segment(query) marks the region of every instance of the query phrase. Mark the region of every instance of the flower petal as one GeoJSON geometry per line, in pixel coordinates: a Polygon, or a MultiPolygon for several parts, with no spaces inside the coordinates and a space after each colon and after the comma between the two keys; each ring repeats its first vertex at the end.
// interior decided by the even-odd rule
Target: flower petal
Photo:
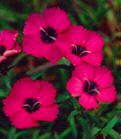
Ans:
{"type": "Polygon", "coordinates": [[[40,102],[42,107],[43,106],[47,106],[52,105],[55,101],[56,94],[56,90],[52,85],[52,84],[46,81],[41,81],[41,89],[39,91],[39,96],[38,94],[37,98],[40,102]]]}
{"type": "Polygon", "coordinates": [[[10,30],[4,29],[1,33],[1,42],[4,47],[6,47],[7,50],[11,49],[14,45],[18,36],[18,31],[16,30],[12,31],[14,30],[10,30]]]}
{"type": "Polygon", "coordinates": [[[104,40],[103,39],[100,35],[95,32],[91,31],[88,31],[90,36],[87,42],[86,43],[86,47],[88,51],[94,52],[101,51],[104,44],[104,40]]]}
{"type": "Polygon", "coordinates": [[[72,48],[71,44],[72,46],[72,41],[70,33],[71,33],[69,29],[68,31],[65,32],[61,34],[62,33],[58,34],[58,35],[57,39],[56,44],[58,48],[63,54],[64,57],[65,55],[65,57],[71,54],[72,52],[71,48],[72,50],[71,46],[72,48]]]}
{"type": "Polygon", "coordinates": [[[72,54],[70,55],[67,56],[67,57],[74,66],[81,65],[79,64],[83,62],[80,57],[72,54]]]}
{"type": "Polygon", "coordinates": [[[4,56],[0,56],[0,63],[3,61],[7,59],[8,58],[4,56]]]}
{"type": "Polygon", "coordinates": [[[19,111],[17,111],[14,115],[14,116],[9,119],[12,121],[12,125],[13,125],[17,128],[24,129],[22,128],[26,128],[37,127],[38,126],[38,122],[32,118],[32,115],[27,112],[23,110],[19,111]]]}
{"type": "Polygon", "coordinates": [[[85,44],[88,39],[89,35],[89,33],[86,29],[79,25],[76,25],[71,27],[71,31],[72,41],[74,45],[79,45],[83,47],[85,47],[85,44]]]}
{"type": "Polygon", "coordinates": [[[80,65],[76,66],[74,71],[72,72],[72,76],[76,76],[77,77],[81,80],[85,81],[86,80],[92,80],[94,76],[94,67],[84,63],[80,63],[80,65]]]}
{"type": "Polygon", "coordinates": [[[96,98],[93,96],[86,94],[88,93],[83,93],[80,98],[79,100],[79,104],[81,104],[84,108],[88,110],[91,109],[99,107],[98,103],[96,102],[96,98]]]}
{"type": "Polygon", "coordinates": [[[82,94],[83,90],[83,84],[81,80],[80,81],[77,77],[73,77],[68,81],[67,85],[67,89],[72,96],[75,97],[80,96],[82,94]]]}
{"type": "Polygon", "coordinates": [[[51,105],[50,107],[42,107],[37,111],[33,113],[33,117],[35,120],[44,121],[52,122],[53,121],[56,119],[59,112],[58,105],[57,104],[53,104],[55,105],[51,105]]]}
{"type": "Polygon", "coordinates": [[[100,102],[112,102],[116,99],[117,95],[116,91],[115,90],[115,86],[111,86],[111,87],[103,89],[100,90],[100,92],[97,96],[97,100],[100,102]]]}
{"type": "Polygon", "coordinates": [[[14,85],[12,89],[12,93],[13,93],[21,97],[26,99],[27,98],[34,98],[32,97],[36,98],[39,92],[41,84],[39,83],[41,82],[37,80],[35,81],[32,79],[28,77],[24,77],[26,78],[23,78],[17,81],[14,85]]]}
{"type": "Polygon", "coordinates": [[[55,44],[51,45],[47,44],[44,44],[41,50],[41,55],[51,62],[51,63],[56,64],[56,62],[62,58],[62,55],[58,48],[57,48],[55,44]]]}
{"type": "Polygon", "coordinates": [[[83,61],[91,65],[96,66],[100,66],[101,63],[103,58],[102,51],[100,51],[93,53],[93,52],[88,54],[80,59],[84,60],[83,61]]]}
{"type": "Polygon", "coordinates": [[[52,29],[54,29],[58,32],[62,32],[66,30],[71,24],[71,23],[65,11],[60,9],[61,8],[48,8],[50,9],[46,9],[43,14],[44,16],[44,18],[46,22],[48,25],[49,26],[54,28],[52,29]]]}
{"type": "Polygon", "coordinates": [[[7,57],[21,52],[19,49],[19,51],[14,49],[13,50],[9,50],[5,51],[4,56],[8,56],[7,57]]]}
{"type": "Polygon", "coordinates": [[[113,76],[111,75],[111,71],[105,67],[104,66],[102,67],[97,67],[95,71],[95,75],[94,80],[97,84],[99,88],[105,88],[112,84],[113,80],[113,76]]]}
{"type": "Polygon", "coordinates": [[[28,54],[32,54],[30,55],[35,56],[41,58],[42,57],[41,54],[41,49],[42,45],[40,37],[40,35],[38,34],[34,35],[25,35],[23,38],[23,51],[28,54]]]}
{"type": "Polygon", "coordinates": [[[34,13],[30,15],[29,14],[29,18],[28,16],[26,23],[25,21],[24,32],[23,31],[24,35],[35,34],[40,32],[42,26],[43,27],[45,24],[45,22],[43,18],[40,13],[34,13]]]}
{"type": "Polygon", "coordinates": [[[23,106],[24,99],[21,98],[14,94],[14,96],[11,92],[3,101],[4,105],[3,110],[7,116],[13,116],[16,112],[17,111],[22,109],[22,104],[23,106]]]}

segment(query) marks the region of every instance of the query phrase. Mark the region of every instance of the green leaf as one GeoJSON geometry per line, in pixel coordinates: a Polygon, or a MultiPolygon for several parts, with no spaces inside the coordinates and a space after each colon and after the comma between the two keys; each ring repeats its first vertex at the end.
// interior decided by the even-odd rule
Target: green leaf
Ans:
{"type": "Polygon", "coordinates": [[[8,133],[8,139],[14,139],[15,134],[16,132],[16,128],[15,127],[11,127],[11,128],[8,133]]]}
{"type": "Polygon", "coordinates": [[[117,132],[114,130],[112,128],[109,134],[112,138],[113,136],[113,139],[121,139],[121,137],[118,132],[117,132]]]}
{"type": "Polygon", "coordinates": [[[77,137],[77,129],[74,117],[71,117],[70,122],[70,126],[71,124],[72,131],[75,137],[77,137]]]}
{"type": "Polygon", "coordinates": [[[55,131],[54,135],[55,139],[61,139],[57,133],[55,131]]]}
{"type": "Polygon", "coordinates": [[[70,96],[68,92],[63,92],[63,94],[57,97],[56,98],[56,103],[61,103],[65,101],[70,98],[70,96]]]}
{"type": "Polygon", "coordinates": [[[89,139],[90,139],[90,134],[88,126],[87,120],[86,120],[81,117],[79,117],[79,121],[81,126],[83,130],[82,135],[83,133],[83,139],[86,139],[84,138],[89,139]]]}
{"type": "Polygon", "coordinates": [[[77,22],[74,16],[70,13],[69,12],[69,17],[72,23],[75,25],[77,24],[77,22]]]}
{"type": "Polygon", "coordinates": [[[6,95],[6,94],[1,88],[0,90],[0,97],[5,97],[6,95]]]}
{"type": "Polygon", "coordinates": [[[14,137],[14,139],[18,139],[21,135],[28,134],[30,132],[28,131],[21,131],[17,133],[16,133],[14,137]]]}
{"type": "Polygon", "coordinates": [[[49,132],[47,133],[45,133],[38,137],[40,138],[37,139],[48,139],[51,135],[51,133],[49,132]]]}
{"type": "Polygon", "coordinates": [[[63,57],[62,59],[58,61],[58,64],[64,64],[69,66],[70,65],[70,61],[66,58],[63,57]]]}
{"type": "Polygon", "coordinates": [[[95,127],[93,129],[92,127],[91,133],[91,137],[93,137],[101,130],[99,128],[95,127]]]}
{"type": "Polygon", "coordinates": [[[75,138],[76,138],[78,133],[76,125],[74,116],[78,114],[79,113],[75,110],[73,111],[72,111],[68,118],[72,131],[75,138]]]}
{"type": "Polygon", "coordinates": [[[6,75],[5,77],[4,75],[4,80],[6,84],[6,86],[10,89],[11,89],[11,85],[9,77],[6,75]]]}
{"type": "Polygon", "coordinates": [[[102,132],[104,135],[108,135],[109,134],[111,130],[119,120],[119,118],[116,114],[115,118],[114,116],[113,119],[110,121],[109,122],[103,129],[102,132]]]}
{"type": "Polygon", "coordinates": [[[67,136],[71,131],[71,128],[67,128],[67,129],[63,131],[60,135],[61,138],[63,138],[67,136]]]}
{"type": "Polygon", "coordinates": [[[42,75],[42,72],[38,73],[36,73],[36,74],[31,76],[32,79],[35,80],[40,76],[42,75]]]}
{"type": "Polygon", "coordinates": [[[72,119],[70,118],[72,117],[78,114],[79,113],[75,110],[73,111],[72,111],[68,117],[68,120],[72,119]]]}
{"type": "Polygon", "coordinates": [[[73,101],[73,105],[75,109],[79,109],[80,107],[80,106],[76,98],[72,98],[74,99],[71,101],[73,101]]]}
{"type": "Polygon", "coordinates": [[[37,130],[33,133],[33,139],[38,139],[38,138],[40,131],[39,129],[37,130]]]}
{"type": "Polygon", "coordinates": [[[8,132],[4,129],[0,128],[0,133],[4,134],[2,135],[7,135],[8,132]]]}

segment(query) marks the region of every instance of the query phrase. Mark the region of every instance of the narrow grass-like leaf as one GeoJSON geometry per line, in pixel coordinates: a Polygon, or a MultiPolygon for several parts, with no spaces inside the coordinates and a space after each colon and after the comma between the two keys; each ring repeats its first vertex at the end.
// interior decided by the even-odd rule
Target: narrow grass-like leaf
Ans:
{"type": "Polygon", "coordinates": [[[93,137],[101,130],[99,128],[95,127],[93,129],[92,127],[91,133],[91,137],[93,137]]]}
{"type": "Polygon", "coordinates": [[[109,134],[111,130],[119,120],[119,118],[116,114],[115,118],[114,116],[113,119],[110,121],[109,122],[103,129],[102,132],[103,134],[108,135],[109,134]]]}
{"type": "Polygon", "coordinates": [[[14,139],[19,139],[21,135],[28,134],[29,134],[29,131],[21,131],[17,133],[16,133],[14,137],[14,139]]]}
{"type": "Polygon", "coordinates": [[[63,138],[67,136],[71,131],[71,128],[67,128],[67,129],[63,131],[60,135],[61,138],[63,138]]]}
{"type": "Polygon", "coordinates": [[[37,130],[33,133],[33,135],[32,139],[38,139],[38,138],[40,131],[39,129],[37,130]]]}
{"type": "Polygon", "coordinates": [[[69,93],[67,92],[63,92],[63,94],[57,97],[56,98],[56,103],[61,103],[69,99],[70,97],[69,93]]]}
{"type": "Polygon", "coordinates": [[[73,111],[72,111],[68,118],[72,131],[75,138],[76,138],[78,133],[76,125],[75,118],[74,116],[78,114],[79,113],[75,110],[73,111]]]}
{"type": "Polygon", "coordinates": [[[118,132],[117,132],[114,130],[112,128],[109,134],[113,139],[121,139],[121,137],[118,132]]]}
{"type": "Polygon", "coordinates": [[[14,139],[15,134],[16,132],[16,128],[15,127],[11,127],[11,128],[8,133],[8,139],[14,139]]]}
{"type": "Polygon", "coordinates": [[[2,128],[0,128],[0,133],[4,134],[2,135],[7,135],[8,132],[4,129],[2,128]]]}
{"type": "Polygon", "coordinates": [[[81,117],[78,118],[81,128],[82,126],[83,132],[83,138],[90,139],[90,133],[88,128],[88,124],[86,120],[81,117]]]}
{"type": "Polygon", "coordinates": [[[49,133],[45,133],[38,137],[38,139],[48,139],[51,135],[51,133],[47,132],[49,133]]]}

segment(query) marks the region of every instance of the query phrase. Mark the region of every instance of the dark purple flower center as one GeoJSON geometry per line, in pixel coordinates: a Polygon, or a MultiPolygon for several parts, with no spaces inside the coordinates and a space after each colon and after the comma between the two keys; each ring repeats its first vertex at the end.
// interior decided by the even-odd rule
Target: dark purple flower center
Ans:
{"type": "Polygon", "coordinates": [[[40,108],[40,104],[37,100],[32,98],[28,98],[25,102],[23,106],[26,111],[30,113],[35,112],[40,108]]]}
{"type": "Polygon", "coordinates": [[[2,45],[0,45],[0,55],[3,55],[6,50],[6,48],[2,45]]]}
{"type": "Polygon", "coordinates": [[[72,54],[76,55],[80,57],[86,56],[88,53],[85,48],[80,46],[81,45],[74,45],[72,49],[72,54]]]}
{"type": "Polygon", "coordinates": [[[84,89],[88,94],[92,95],[96,95],[98,92],[97,86],[96,83],[89,80],[87,81],[85,81],[84,85],[84,89]]]}
{"type": "Polygon", "coordinates": [[[50,27],[49,27],[45,29],[42,28],[41,31],[40,36],[41,34],[41,38],[44,43],[49,43],[47,44],[52,43],[56,40],[57,37],[57,34],[55,30],[50,27]]]}

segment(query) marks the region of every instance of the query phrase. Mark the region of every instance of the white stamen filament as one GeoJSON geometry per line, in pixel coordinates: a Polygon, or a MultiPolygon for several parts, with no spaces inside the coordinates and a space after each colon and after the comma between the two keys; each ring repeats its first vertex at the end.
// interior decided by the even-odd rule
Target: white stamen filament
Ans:
{"type": "Polygon", "coordinates": [[[96,93],[100,93],[99,92],[96,88],[91,90],[91,91],[95,91],[96,93]]]}
{"type": "Polygon", "coordinates": [[[90,51],[85,50],[85,52],[89,53],[93,53],[90,51]]]}
{"type": "Polygon", "coordinates": [[[34,103],[35,104],[31,107],[33,108],[38,104],[40,104],[40,102],[36,101],[38,102],[34,103]]]}
{"type": "Polygon", "coordinates": [[[50,36],[48,37],[55,41],[57,39],[54,37],[50,36]]]}
{"type": "Polygon", "coordinates": [[[76,48],[77,46],[74,44],[71,45],[76,48]]]}
{"type": "Polygon", "coordinates": [[[26,107],[30,107],[31,109],[31,106],[29,104],[25,104],[22,106],[26,107]]]}
{"type": "Polygon", "coordinates": [[[73,46],[77,51],[77,46],[74,44],[72,44],[72,48],[73,46]]]}
{"type": "Polygon", "coordinates": [[[49,35],[49,34],[45,31],[46,30],[41,27],[40,29],[50,38],[55,41],[57,39],[54,37],[49,35]]]}
{"type": "Polygon", "coordinates": [[[88,84],[88,91],[90,87],[90,82],[87,78],[86,80],[88,84]]]}
{"type": "Polygon", "coordinates": [[[40,29],[48,36],[48,34],[45,30],[45,29],[41,27],[40,29]]]}
{"type": "Polygon", "coordinates": [[[81,52],[80,56],[86,52],[87,53],[91,53],[91,51],[87,51],[85,50],[81,52]]]}

